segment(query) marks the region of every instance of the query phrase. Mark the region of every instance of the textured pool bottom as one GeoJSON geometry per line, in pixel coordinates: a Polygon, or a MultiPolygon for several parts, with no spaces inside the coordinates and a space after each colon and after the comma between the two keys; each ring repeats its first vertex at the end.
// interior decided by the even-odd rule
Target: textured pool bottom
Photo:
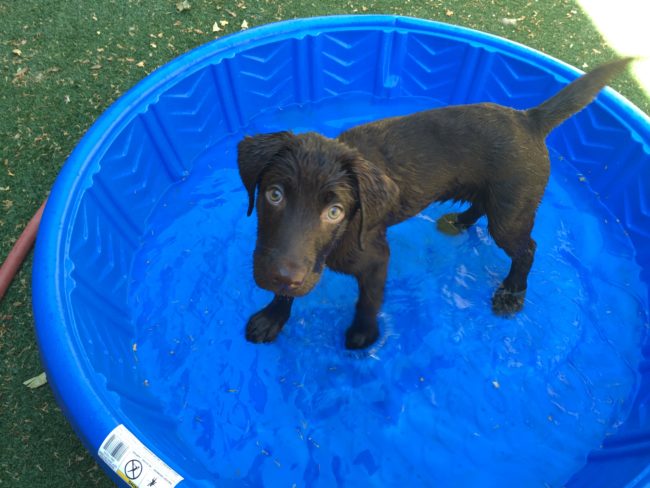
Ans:
{"type": "MultiPolygon", "coordinates": [[[[137,367],[144,388],[161,400],[165,416],[177,425],[178,437],[203,471],[224,483],[276,486],[416,486],[545,486],[559,486],[584,464],[587,454],[624,419],[635,385],[642,333],[647,324],[645,296],[631,247],[620,228],[566,162],[554,160],[552,176],[532,234],[539,244],[524,311],[512,319],[498,319],[490,311],[490,296],[508,270],[509,261],[488,236],[484,219],[462,236],[450,237],[437,233],[434,221],[451,206],[433,205],[417,217],[388,230],[392,253],[385,301],[380,319],[383,344],[360,356],[343,350],[343,335],[352,318],[357,288],[353,279],[326,271],[315,291],[295,302],[292,317],[276,343],[266,346],[247,344],[242,331],[249,316],[270,301],[270,294],[255,287],[251,267],[256,221],[244,218],[247,201],[234,165],[236,140],[228,140],[198,161],[190,178],[170,189],[150,219],[147,235],[135,259],[130,297],[133,305],[137,367]]],[[[364,119],[336,117],[354,112],[344,101],[287,111],[257,120],[248,133],[293,127],[299,130],[315,129],[330,135],[364,119]]],[[[382,116],[414,110],[419,102],[411,100],[408,105],[386,105],[379,114],[362,106],[355,113],[382,116]]]]}

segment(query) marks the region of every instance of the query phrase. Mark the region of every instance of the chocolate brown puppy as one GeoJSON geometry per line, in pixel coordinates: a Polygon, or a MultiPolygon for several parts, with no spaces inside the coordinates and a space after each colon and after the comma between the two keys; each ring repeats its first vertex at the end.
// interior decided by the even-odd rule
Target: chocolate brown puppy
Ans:
{"type": "Polygon", "coordinates": [[[492,309],[499,315],[513,314],[523,308],[527,282],[537,245],[531,237],[536,212],[548,182],[550,163],[545,140],[550,130],[591,102],[600,90],[632,60],[628,58],[607,63],[582,76],[541,105],[522,111],[490,103],[445,107],[382,120],[354,127],[331,139],[315,133],[294,134],[287,131],[244,138],[238,145],[238,168],[249,197],[248,216],[257,206],[258,230],[254,261],[254,279],[259,286],[275,293],[274,300],[251,317],[246,327],[246,338],[255,343],[274,341],[288,319],[294,298],[307,294],[316,284],[325,266],[335,271],[352,275],[358,280],[359,292],[354,319],[346,333],[346,348],[353,349],[365,348],[378,338],[377,314],[382,304],[389,256],[386,228],[414,216],[432,203],[450,200],[468,202],[471,206],[462,213],[445,215],[438,220],[438,229],[449,234],[461,233],[485,214],[492,239],[511,259],[511,269],[492,297],[492,309]]]}

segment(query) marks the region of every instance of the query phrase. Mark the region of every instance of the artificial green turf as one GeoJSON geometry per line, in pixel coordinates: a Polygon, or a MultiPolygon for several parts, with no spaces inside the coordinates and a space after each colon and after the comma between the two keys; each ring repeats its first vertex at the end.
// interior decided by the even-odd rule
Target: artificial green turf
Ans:
{"type": "MultiPolygon", "coordinates": [[[[0,256],[4,257],[27,221],[45,198],[63,162],[83,134],[104,109],[149,72],[187,50],[213,39],[213,22],[227,21],[219,35],[240,31],[243,20],[251,27],[278,20],[315,15],[361,13],[385,13],[407,15],[454,23],[489,32],[526,44],[586,70],[615,56],[573,0],[536,1],[530,0],[488,1],[370,0],[366,1],[232,0],[222,1],[188,0],[191,9],[178,12],[175,0],[72,1],[68,0],[13,0],[0,2],[0,33],[2,86],[0,94],[0,256]],[[502,18],[517,19],[516,25],[503,25],[502,18]]],[[[84,486],[112,486],[109,480],[85,451],[60,412],[48,387],[29,391],[21,382],[42,372],[33,330],[30,291],[31,260],[24,266],[0,306],[0,484],[13,487],[84,486]]],[[[646,112],[650,111],[650,102],[628,75],[615,80],[611,85],[646,112]]]]}

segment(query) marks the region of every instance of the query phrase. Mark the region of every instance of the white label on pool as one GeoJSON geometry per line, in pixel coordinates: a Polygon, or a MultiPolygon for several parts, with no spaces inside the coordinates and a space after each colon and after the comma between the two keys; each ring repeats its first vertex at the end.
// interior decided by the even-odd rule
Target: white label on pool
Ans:
{"type": "Polygon", "coordinates": [[[141,442],[123,425],[118,425],[103,441],[98,451],[99,457],[123,480],[130,486],[136,488],[173,488],[184,479],[152,452],[141,442]]]}

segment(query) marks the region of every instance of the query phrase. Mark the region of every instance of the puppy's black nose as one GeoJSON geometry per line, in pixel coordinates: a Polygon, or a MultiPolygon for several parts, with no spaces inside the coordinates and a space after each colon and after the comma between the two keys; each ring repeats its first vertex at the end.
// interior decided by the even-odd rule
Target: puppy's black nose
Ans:
{"type": "Polygon", "coordinates": [[[307,268],[291,263],[282,263],[277,266],[271,278],[274,285],[289,290],[294,290],[300,287],[304,282],[307,272],[307,268]]]}

